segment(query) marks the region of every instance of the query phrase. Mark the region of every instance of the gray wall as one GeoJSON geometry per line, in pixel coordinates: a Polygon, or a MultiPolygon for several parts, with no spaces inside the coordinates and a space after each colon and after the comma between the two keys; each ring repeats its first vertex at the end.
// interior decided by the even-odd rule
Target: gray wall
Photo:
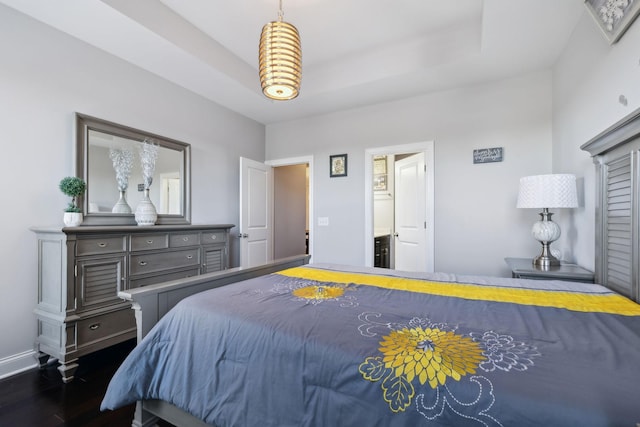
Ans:
{"type": "MultiPolygon", "coordinates": [[[[35,364],[32,352],[36,326],[33,311],[36,302],[37,260],[35,235],[28,228],[32,226],[62,225],[62,214],[69,200],[58,190],[58,182],[65,176],[74,174],[74,113],[79,112],[186,142],[192,144],[192,223],[238,223],[239,156],[264,160],[264,126],[210,102],[201,97],[3,6],[0,6],[0,144],[2,148],[0,176],[5,185],[3,191],[3,212],[0,227],[4,242],[0,248],[0,260],[3,277],[0,284],[0,376],[35,364]]],[[[237,249],[235,243],[231,261],[237,263],[237,249]]]]}
{"type": "Polygon", "coordinates": [[[435,269],[441,271],[501,275],[509,274],[502,258],[510,256],[534,256],[540,249],[539,243],[530,237],[531,226],[538,218],[537,212],[515,208],[520,176],[551,172],[551,75],[548,71],[483,85],[455,89],[418,97],[300,120],[267,126],[267,158],[273,160],[281,158],[314,155],[314,211],[310,216],[317,225],[317,217],[329,217],[329,226],[314,227],[313,262],[331,262],[364,266],[364,161],[366,149],[434,140],[435,147],[435,269]],[[472,161],[473,148],[504,147],[504,162],[474,165],[472,161]],[[348,156],[348,176],[343,178],[329,178],[329,155],[347,152],[348,156]]]}

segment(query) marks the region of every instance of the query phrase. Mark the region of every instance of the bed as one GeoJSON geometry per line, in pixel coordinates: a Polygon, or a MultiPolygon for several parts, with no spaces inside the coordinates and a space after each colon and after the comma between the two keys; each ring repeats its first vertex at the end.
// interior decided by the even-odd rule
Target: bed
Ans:
{"type": "Polygon", "coordinates": [[[293,258],[248,271],[232,271],[135,290],[123,295],[134,302],[139,323],[139,343],[115,374],[102,403],[103,411],[138,402],[134,425],[151,425],[160,417],[176,425],[255,426],[539,426],[637,426],[640,421],[640,305],[597,284],[469,276],[438,273],[405,273],[384,269],[306,263],[308,258],[293,258]]]}

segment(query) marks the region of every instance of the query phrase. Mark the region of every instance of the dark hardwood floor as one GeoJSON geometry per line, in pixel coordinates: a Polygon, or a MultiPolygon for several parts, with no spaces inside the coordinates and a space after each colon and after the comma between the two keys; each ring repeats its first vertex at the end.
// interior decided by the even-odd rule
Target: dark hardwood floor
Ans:
{"type": "MultiPolygon", "coordinates": [[[[135,404],[113,411],[100,412],[99,406],[109,381],[116,369],[135,345],[135,339],[81,358],[74,380],[66,385],[62,382],[60,373],[56,369],[57,364],[51,364],[43,369],[33,369],[2,380],[0,380],[0,427],[48,427],[61,426],[76,427],[85,426],[96,427],[100,426],[119,427],[131,426],[135,404]]],[[[160,427],[171,427],[169,423],[161,423],[160,427]]]]}

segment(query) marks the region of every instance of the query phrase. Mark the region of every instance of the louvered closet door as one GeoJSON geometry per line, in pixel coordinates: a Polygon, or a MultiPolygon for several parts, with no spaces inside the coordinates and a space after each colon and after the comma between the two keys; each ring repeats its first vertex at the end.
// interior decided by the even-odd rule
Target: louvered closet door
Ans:
{"type": "Polygon", "coordinates": [[[86,310],[106,305],[123,302],[116,294],[122,290],[124,277],[124,256],[116,256],[96,259],[85,259],[77,262],[76,267],[76,302],[78,311],[86,310]]]}
{"type": "Polygon", "coordinates": [[[635,259],[638,239],[636,235],[638,210],[637,183],[637,152],[632,152],[623,156],[606,162],[603,169],[604,186],[603,209],[603,266],[604,280],[607,285],[618,292],[630,297],[635,295],[637,268],[631,260],[635,259]]]}

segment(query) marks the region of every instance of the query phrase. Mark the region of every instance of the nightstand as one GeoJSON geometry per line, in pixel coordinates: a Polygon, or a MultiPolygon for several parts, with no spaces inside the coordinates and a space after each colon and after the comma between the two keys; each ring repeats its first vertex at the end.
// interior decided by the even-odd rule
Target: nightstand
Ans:
{"type": "Polygon", "coordinates": [[[562,262],[560,266],[553,266],[545,268],[533,265],[533,258],[504,258],[512,272],[512,277],[517,278],[543,280],[559,280],[590,283],[594,283],[594,273],[581,267],[576,264],[562,262]]]}

